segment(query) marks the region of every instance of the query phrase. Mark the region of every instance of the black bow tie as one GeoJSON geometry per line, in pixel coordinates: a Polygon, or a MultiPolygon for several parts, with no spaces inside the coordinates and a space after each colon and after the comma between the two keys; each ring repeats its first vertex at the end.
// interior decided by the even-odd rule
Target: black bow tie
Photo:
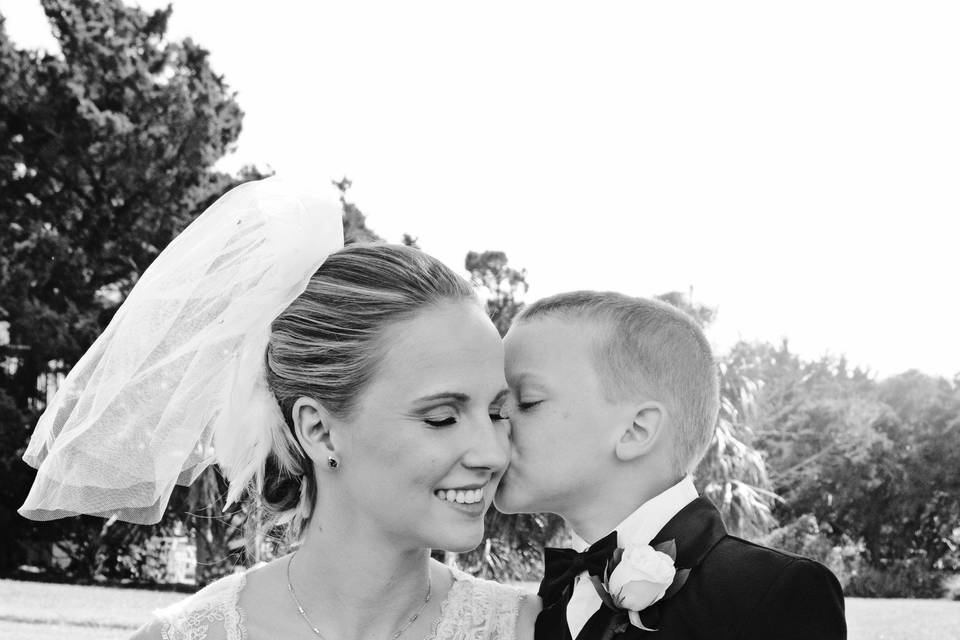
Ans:
{"type": "Polygon", "coordinates": [[[544,606],[548,606],[561,598],[567,587],[573,584],[577,576],[585,571],[592,576],[602,576],[608,561],[617,547],[617,533],[614,531],[592,545],[585,552],[578,552],[571,549],[545,548],[544,553],[545,570],[538,594],[542,598],[544,606]]]}

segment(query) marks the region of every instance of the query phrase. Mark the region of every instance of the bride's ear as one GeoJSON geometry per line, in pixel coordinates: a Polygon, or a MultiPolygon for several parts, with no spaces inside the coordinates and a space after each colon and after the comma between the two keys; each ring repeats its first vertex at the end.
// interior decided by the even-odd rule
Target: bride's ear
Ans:
{"type": "Polygon", "coordinates": [[[629,461],[647,455],[655,449],[659,440],[663,437],[666,412],[664,405],[654,401],[649,401],[638,406],[631,422],[621,435],[616,445],[616,457],[622,461],[629,461]]]}
{"type": "Polygon", "coordinates": [[[306,454],[316,463],[325,466],[330,459],[336,459],[337,453],[331,438],[331,417],[320,403],[310,397],[300,397],[294,404],[292,410],[292,417],[295,434],[306,454]]]}

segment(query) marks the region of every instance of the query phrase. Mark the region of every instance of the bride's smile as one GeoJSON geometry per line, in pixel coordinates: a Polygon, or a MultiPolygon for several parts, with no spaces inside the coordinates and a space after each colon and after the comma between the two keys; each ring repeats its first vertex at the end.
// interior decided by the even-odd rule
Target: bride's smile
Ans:
{"type": "Polygon", "coordinates": [[[457,510],[470,516],[479,518],[484,514],[488,506],[484,496],[485,492],[484,487],[479,488],[443,489],[436,490],[434,493],[438,498],[457,510]]]}

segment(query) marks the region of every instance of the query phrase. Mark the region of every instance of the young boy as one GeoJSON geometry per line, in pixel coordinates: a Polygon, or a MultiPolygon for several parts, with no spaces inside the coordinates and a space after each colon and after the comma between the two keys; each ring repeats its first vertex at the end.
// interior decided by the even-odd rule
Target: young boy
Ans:
{"type": "Polygon", "coordinates": [[[511,390],[512,462],[497,492],[496,506],[505,513],[550,512],[562,516],[574,532],[574,550],[548,550],[540,592],[544,607],[535,627],[537,639],[652,638],[659,640],[741,640],[845,639],[844,601],[839,583],[828,569],[811,560],[763,547],[727,534],[717,509],[698,494],[690,477],[712,439],[719,407],[717,369],[708,343],[698,325],[685,314],[668,304],[611,293],[573,292],[540,300],[522,311],[505,338],[507,380],[511,390]]]}

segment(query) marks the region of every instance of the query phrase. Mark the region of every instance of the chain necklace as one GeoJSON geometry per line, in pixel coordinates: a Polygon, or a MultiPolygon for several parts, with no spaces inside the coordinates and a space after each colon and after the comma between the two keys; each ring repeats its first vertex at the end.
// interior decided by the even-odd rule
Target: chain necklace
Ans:
{"type": "MultiPolygon", "coordinates": [[[[290,575],[291,568],[296,552],[294,552],[290,557],[286,567],[287,587],[290,594],[295,603],[300,614],[316,636],[325,640],[318,628],[310,620],[294,590],[290,575]]],[[[432,591],[432,581],[428,572],[428,586],[426,596],[423,602],[415,613],[404,623],[402,627],[393,634],[391,640],[397,640],[419,617],[424,610],[431,599],[432,591]]]]}

